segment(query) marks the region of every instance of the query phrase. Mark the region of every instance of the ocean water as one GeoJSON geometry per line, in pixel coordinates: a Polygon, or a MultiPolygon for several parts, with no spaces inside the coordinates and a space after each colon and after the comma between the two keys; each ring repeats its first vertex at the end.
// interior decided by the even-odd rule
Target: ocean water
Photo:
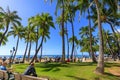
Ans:
{"type": "MultiPolygon", "coordinates": [[[[62,55],[42,55],[42,58],[48,57],[51,58],[62,57],[62,55]]],[[[1,58],[6,57],[6,58],[10,58],[12,56],[8,55],[0,55],[1,58]]],[[[16,58],[23,58],[23,55],[16,55],[15,59],[16,58]]],[[[81,58],[84,56],[81,55],[77,55],[74,57],[81,58]]],[[[89,55],[83,55],[85,56],[83,57],[89,58],[89,55]]],[[[35,55],[31,55],[30,58],[31,58],[35,55]]],[[[40,57],[40,55],[37,56],[40,57]]],[[[67,59],[67,54],[66,57],[67,59]]],[[[26,58],[27,58],[27,57],[26,56],[26,58]]]]}

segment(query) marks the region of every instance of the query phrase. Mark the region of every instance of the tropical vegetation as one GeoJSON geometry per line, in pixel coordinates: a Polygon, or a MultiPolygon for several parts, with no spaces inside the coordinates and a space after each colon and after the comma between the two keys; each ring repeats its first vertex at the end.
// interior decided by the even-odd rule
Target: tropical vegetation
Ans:
{"type": "MultiPolygon", "coordinates": [[[[62,43],[61,41],[62,46],[61,61],[63,64],[66,63],[66,58],[65,56],[67,55],[67,61],[69,61],[74,62],[75,60],[76,49],[77,49],[81,52],[88,52],[90,57],[92,60],[92,62],[97,63],[96,67],[96,69],[94,65],[94,72],[100,74],[104,74],[104,65],[105,67],[104,60],[104,54],[106,54],[111,55],[113,60],[120,59],[120,45],[119,40],[120,42],[120,35],[119,37],[120,32],[116,30],[118,29],[116,28],[120,26],[120,14],[118,11],[118,6],[119,0],[68,0],[57,0],[56,3],[56,7],[55,14],[57,18],[55,19],[56,21],[53,20],[53,16],[49,13],[45,13],[37,14],[36,15],[29,18],[27,26],[22,26],[21,21],[22,20],[17,13],[17,11],[11,11],[8,7],[6,11],[1,7],[0,8],[0,46],[7,44],[7,38],[10,36],[14,36],[14,38],[17,38],[16,47],[15,46],[13,57],[11,57],[12,63],[14,62],[14,59],[17,54],[18,46],[19,48],[19,43],[21,39],[24,39],[26,46],[23,59],[22,62],[28,61],[29,63],[36,62],[40,62],[42,58],[43,52],[44,42],[46,42],[49,38],[50,40],[50,29],[53,28],[55,29],[57,27],[54,25],[59,25],[61,40],[62,38],[62,43]],[[78,25],[74,25],[75,19],[76,17],[83,16],[83,14],[88,21],[88,23],[84,26],[78,25]],[[30,59],[32,45],[33,43],[36,45],[35,50],[35,52],[31,60],[30,59]],[[80,26],[78,35],[75,35],[75,26],[79,27],[80,26]],[[105,29],[104,25],[102,24],[109,24],[111,31],[105,29]],[[39,60],[38,58],[38,53],[41,53],[40,58],[39,60]],[[99,55],[96,59],[96,54],[98,51],[99,55]],[[71,28],[71,32],[67,30],[69,29],[67,28],[71,28]],[[97,33],[97,35],[95,34],[93,33],[97,33]],[[67,54],[66,51],[66,49],[67,50],[67,54]],[[67,49],[66,48],[67,45],[67,49]]],[[[52,3],[54,3],[54,0],[51,0],[52,3]]],[[[67,66],[66,64],[64,65],[67,66]]]]}

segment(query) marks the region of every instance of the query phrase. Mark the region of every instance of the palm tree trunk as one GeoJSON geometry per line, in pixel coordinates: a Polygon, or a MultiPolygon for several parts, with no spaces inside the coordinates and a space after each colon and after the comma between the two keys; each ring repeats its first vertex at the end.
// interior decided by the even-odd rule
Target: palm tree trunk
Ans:
{"type": "MultiPolygon", "coordinates": [[[[117,46],[118,48],[118,55],[120,55],[120,48],[118,38],[116,35],[114,28],[114,27],[111,22],[107,21],[107,23],[109,23],[114,34],[114,38],[117,46]]],[[[119,57],[119,59],[120,59],[120,58],[119,57]]]]}
{"type": "Polygon", "coordinates": [[[71,60],[74,61],[73,59],[74,47],[75,43],[74,45],[74,31],[73,20],[71,19],[72,31],[72,38],[73,36],[72,43],[72,49],[71,56],[71,60]]]}
{"type": "Polygon", "coordinates": [[[67,26],[67,22],[66,21],[66,26],[67,34],[66,32],[67,44],[67,59],[69,62],[69,43],[68,32],[67,26]]]}
{"type": "Polygon", "coordinates": [[[62,7],[63,5],[62,14],[62,63],[65,63],[65,43],[64,30],[64,0],[62,0],[62,7]]]}
{"type": "Polygon", "coordinates": [[[101,16],[99,8],[98,0],[94,0],[95,2],[97,13],[98,17],[97,15],[98,20],[98,24],[99,36],[100,41],[99,52],[98,62],[97,67],[95,71],[95,72],[99,74],[103,74],[104,72],[104,44],[103,46],[104,43],[103,42],[102,29],[100,16],[101,16]]]}
{"type": "Polygon", "coordinates": [[[40,59],[39,61],[41,62],[42,57],[43,47],[43,43],[41,47],[40,59]]]}
{"type": "Polygon", "coordinates": [[[7,32],[9,27],[9,25],[8,23],[5,31],[2,36],[0,40],[0,47],[1,45],[3,40],[5,35],[6,35],[7,32]]]}
{"type": "Polygon", "coordinates": [[[28,47],[28,43],[27,41],[26,47],[23,58],[22,62],[24,63],[25,61],[27,51],[28,47]]]}
{"type": "Polygon", "coordinates": [[[16,48],[12,61],[13,64],[15,57],[17,53],[19,41],[19,36],[17,40],[16,48]]]}
{"type": "Polygon", "coordinates": [[[30,58],[31,46],[32,42],[30,41],[29,49],[28,54],[28,63],[30,59],[30,58]]]}
{"type": "MultiPolygon", "coordinates": [[[[92,35],[91,28],[91,24],[90,17],[89,17],[88,21],[89,19],[88,23],[89,22],[88,30],[89,29],[90,41],[90,52],[92,59],[92,61],[96,63],[97,62],[94,54],[92,48],[92,35]]],[[[88,16],[90,16],[90,15],[89,8],[88,9],[88,16]]]]}
{"type": "MultiPolygon", "coordinates": [[[[105,33],[105,35],[108,45],[110,49],[109,50],[112,55],[114,55],[114,52],[111,45],[110,44],[109,40],[107,36],[107,33],[105,33]]],[[[114,59],[115,61],[115,58],[114,59]]]]}
{"type": "Polygon", "coordinates": [[[35,53],[35,54],[30,63],[34,62],[35,58],[35,56],[36,58],[39,51],[42,46],[43,40],[44,40],[44,36],[43,36],[40,44],[36,52],[35,53]]]}
{"type": "Polygon", "coordinates": [[[12,51],[9,61],[9,67],[11,67],[11,62],[12,64],[11,60],[12,62],[12,56],[13,58],[14,51],[12,51]]]}
{"type": "MultiPolygon", "coordinates": [[[[39,27],[37,25],[37,33],[36,37],[37,37],[36,45],[36,49],[35,53],[37,51],[38,45],[38,37],[39,33],[38,35],[38,29],[39,27]]],[[[38,62],[37,55],[35,58],[35,62],[38,62]]]]}

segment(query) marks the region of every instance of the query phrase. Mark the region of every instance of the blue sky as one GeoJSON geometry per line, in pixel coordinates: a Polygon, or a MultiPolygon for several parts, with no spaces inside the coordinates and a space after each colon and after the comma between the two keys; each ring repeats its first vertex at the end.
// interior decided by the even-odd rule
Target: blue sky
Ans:
{"type": "MultiPolygon", "coordinates": [[[[51,14],[49,15],[52,15],[55,22],[56,16],[54,14],[55,10],[56,2],[55,2],[51,4],[50,3],[50,2],[45,3],[44,0],[0,0],[0,6],[4,8],[5,9],[6,9],[8,5],[11,11],[15,10],[19,13],[18,14],[22,19],[21,24],[22,22],[23,26],[27,26],[27,22],[28,18],[32,17],[30,16],[36,16],[34,15],[41,14],[43,12],[47,12],[51,14]]],[[[62,45],[61,38],[59,34],[59,30],[58,25],[55,25],[56,29],[57,30],[52,29],[50,30],[51,34],[50,37],[52,37],[48,40],[47,41],[44,45],[43,52],[43,54],[61,54],[62,48],[61,50],[62,45]]],[[[11,36],[10,38],[9,36],[9,40],[5,46],[1,46],[0,49],[0,55],[10,55],[10,51],[14,45],[15,47],[16,45],[16,38],[14,39],[15,38],[11,36]]],[[[80,24],[78,20],[78,14],[77,17],[76,16],[74,25],[75,29],[75,34],[79,39],[78,32],[80,27],[85,26],[88,24],[88,21],[86,21],[85,16],[81,17],[80,24]]],[[[20,55],[24,53],[25,47],[26,44],[25,44],[23,39],[22,39],[19,44],[18,53],[16,53],[20,55]]],[[[33,45],[32,49],[31,54],[34,54],[35,44],[31,44],[33,45]]],[[[69,32],[71,35],[71,27],[69,24],[69,32]]],[[[80,53],[79,51],[81,50],[78,50],[78,54],[80,53]]]]}

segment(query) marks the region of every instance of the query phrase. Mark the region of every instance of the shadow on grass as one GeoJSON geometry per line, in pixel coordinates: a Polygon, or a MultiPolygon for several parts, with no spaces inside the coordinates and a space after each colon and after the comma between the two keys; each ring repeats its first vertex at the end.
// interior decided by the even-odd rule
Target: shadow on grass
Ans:
{"type": "Polygon", "coordinates": [[[117,76],[110,73],[105,72],[105,76],[109,76],[106,78],[110,80],[120,80],[120,76],[117,76]],[[115,79],[113,79],[113,78],[114,78],[115,79]]]}
{"type": "Polygon", "coordinates": [[[114,66],[115,67],[120,67],[120,63],[105,63],[105,67],[109,67],[107,68],[112,67],[114,66]]]}
{"type": "Polygon", "coordinates": [[[78,66],[96,66],[96,63],[90,62],[82,62],[80,63],[71,64],[69,65],[78,66]]]}
{"type": "Polygon", "coordinates": [[[120,77],[117,76],[110,73],[105,72],[104,75],[99,75],[96,77],[91,80],[120,80],[120,77]]]}
{"type": "Polygon", "coordinates": [[[89,62],[86,62],[82,63],[68,63],[64,64],[60,63],[44,63],[36,64],[36,67],[40,67],[45,69],[42,71],[51,71],[51,70],[55,72],[58,71],[60,71],[60,67],[64,67],[68,68],[76,66],[93,66],[97,64],[95,63],[89,62]]]}
{"type": "Polygon", "coordinates": [[[40,67],[45,69],[41,71],[46,71],[44,72],[48,71],[51,71],[52,69],[53,72],[60,71],[60,67],[68,67],[67,64],[55,63],[50,63],[44,64],[46,63],[41,63],[40,65],[36,65],[36,67],[40,67]]]}
{"type": "Polygon", "coordinates": [[[88,79],[81,78],[74,76],[67,75],[67,77],[73,78],[73,80],[86,80],[88,79]]]}

